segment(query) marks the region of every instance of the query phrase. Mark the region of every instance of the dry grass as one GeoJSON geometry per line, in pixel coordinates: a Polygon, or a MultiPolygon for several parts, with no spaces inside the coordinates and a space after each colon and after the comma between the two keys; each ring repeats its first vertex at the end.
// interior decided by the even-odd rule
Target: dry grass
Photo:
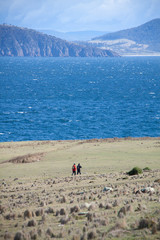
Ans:
{"type": "Polygon", "coordinates": [[[5,163],[1,164],[0,177],[0,239],[49,239],[54,237],[56,239],[122,239],[144,239],[146,235],[150,239],[157,239],[160,235],[160,221],[159,212],[160,190],[159,176],[160,174],[158,156],[160,143],[159,139],[131,139],[125,140],[119,139],[111,140],[101,140],[84,141],[49,142],[19,143],[0,143],[1,158],[1,162],[10,160],[19,156],[44,152],[46,153],[39,162],[35,162],[22,164],[5,163]],[[127,176],[126,172],[134,167],[135,165],[139,165],[142,169],[148,166],[153,170],[143,172],[142,174],[133,176],[127,176]],[[75,176],[71,176],[71,167],[75,158],[82,166],[82,175],[75,176]],[[154,192],[142,192],[141,190],[148,187],[154,188],[154,192]],[[137,164],[141,158],[141,164],[137,164]]]}

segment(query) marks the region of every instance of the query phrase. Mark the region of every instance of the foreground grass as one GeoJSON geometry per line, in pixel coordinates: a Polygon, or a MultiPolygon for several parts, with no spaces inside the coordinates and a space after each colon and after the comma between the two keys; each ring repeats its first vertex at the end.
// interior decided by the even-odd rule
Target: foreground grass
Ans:
{"type": "Polygon", "coordinates": [[[70,239],[74,240],[87,239],[159,239],[160,235],[160,212],[159,208],[160,200],[160,138],[142,138],[140,139],[115,139],[80,141],[54,141],[34,142],[0,143],[0,239],[48,239],[52,238],[57,239],[70,239]],[[82,166],[82,176],[71,177],[71,167],[74,162],[80,162],[82,166]],[[135,176],[129,176],[125,173],[137,166],[142,168],[149,167],[152,171],[147,171],[135,176]],[[151,187],[155,192],[147,192],[143,193],[141,190],[147,187],[151,187]],[[30,163],[19,163],[22,159],[30,163]],[[104,187],[112,189],[104,192],[104,187]],[[20,237],[14,238],[19,231],[20,237]]]}

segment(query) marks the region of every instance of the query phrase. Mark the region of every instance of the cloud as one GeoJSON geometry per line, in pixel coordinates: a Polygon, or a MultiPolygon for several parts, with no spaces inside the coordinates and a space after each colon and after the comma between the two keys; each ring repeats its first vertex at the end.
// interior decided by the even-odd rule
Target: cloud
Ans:
{"type": "Polygon", "coordinates": [[[29,0],[0,0],[1,8],[0,13],[1,15],[0,20],[8,23],[32,28],[36,28],[51,29],[63,31],[82,30],[88,30],[88,29],[112,31],[125,28],[136,26],[154,18],[160,17],[160,1],[158,0],[89,0],[29,0]]]}

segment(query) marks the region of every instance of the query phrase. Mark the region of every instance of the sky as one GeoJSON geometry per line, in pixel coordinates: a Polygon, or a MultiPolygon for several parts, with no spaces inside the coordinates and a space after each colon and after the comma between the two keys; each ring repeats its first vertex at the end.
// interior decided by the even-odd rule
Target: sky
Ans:
{"type": "Polygon", "coordinates": [[[160,18],[160,0],[0,0],[0,24],[4,23],[14,25],[21,27],[25,27],[34,29],[39,30],[52,30],[64,32],[77,31],[93,30],[98,31],[110,31],[110,32],[129,28],[138,26],[146,22],[156,18],[160,18]]]}

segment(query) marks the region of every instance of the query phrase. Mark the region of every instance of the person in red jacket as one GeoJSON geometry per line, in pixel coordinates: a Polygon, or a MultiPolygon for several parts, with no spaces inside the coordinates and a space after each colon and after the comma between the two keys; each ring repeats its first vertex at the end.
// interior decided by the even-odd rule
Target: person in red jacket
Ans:
{"type": "Polygon", "coordinates": [[[72,167],[72,175],[76,175],[76,170],[77,170],[75,162],[72,167]]]}

